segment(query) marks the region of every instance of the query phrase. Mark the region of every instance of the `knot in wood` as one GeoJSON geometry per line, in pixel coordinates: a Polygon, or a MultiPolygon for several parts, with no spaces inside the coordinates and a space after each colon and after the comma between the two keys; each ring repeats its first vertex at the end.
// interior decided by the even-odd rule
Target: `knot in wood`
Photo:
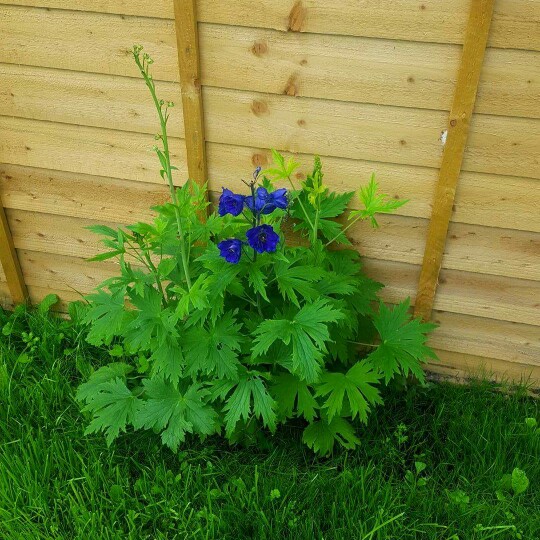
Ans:
{"type": "Polygon", "coordinates": [[[255,56],[260,57],[264,55],[268,52],[268,46],[266,42],[261,40],[256,40],[251,48],[251,51],[255,56]]]}
{"type": "Polygon", "coordinates": [[[297,32],[301,31],[305,21],[307,13],[307,9],[303,5],[301,0],[298,0],[293,6],[289,15],[288,30],[297,32]]]}
{"type": "Polygon", "coordinates": [[[254,100],[251,105],[251,110],[255,116],[261,116],[267,113],[268,113],[268,106],[266,102],[258,100],[254,100]]]}

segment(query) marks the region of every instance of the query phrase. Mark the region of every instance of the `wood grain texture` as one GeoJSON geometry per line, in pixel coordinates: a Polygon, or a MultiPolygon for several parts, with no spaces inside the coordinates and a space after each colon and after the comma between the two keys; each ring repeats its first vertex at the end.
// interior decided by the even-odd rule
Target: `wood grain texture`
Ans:
{"type": "MultiPolygon", "coordinates": [[[[12,118],[0,117],[0,130],[4,136],[0,139],[0,163],[21,164],[33,167],[46,167],[71,172],[149,182],[164,185],[159,173],[159,162],[151,148],[154,142],[153,138],[147,134],[143,134],[113,130],[12,118]]],[[[172,138],[170,142],[173,164],[179,168],[174,178],[177,185],[183,184],[188,176],[185,157],[185,146],[182,139],[172,138]]]]}
{"type": "MultiPolygon", "coordinates": [[[[290,31],[323,34],[336,34],[387,38],[392,39],[444,43],[462,43],[467,20],[468,0],[448,0],[443,3],[433,0],[426,0],[420,3],[416,0],[403,0],[388,2],[377,0],[342,0],[333,3],[322,0],[302,0],[299,7],[297,0],[266,0],[255,7],[250,0],[229,0],[225,2],[214,0],[198,0],[199,20],[212,23],[276,29],[282,32],[290,31]]],[[[493,29],[489,42],[489,46],[540,50],[540,5],[538,0],[499,0],[495,6],[493,29]]],[[[79,0],[75,3],[70,0],[4,0],[4,4],[44,7],[172,19],[174,15],[170,0],[155,0],[151,3],[144,0],[79,0]]]]}
{"type": "Polygon", "coordinates": [[[0,264],[12,301],[16,304],[23,303],[27,299],[28,295],[25,283],[12,237],[8,222],[1,199],[0,200],[0,264]]]}
{"type": "MultiPolygon", "coordinates": [[[[243,90],[430,109],[449,110],[460,53],[460,46],[341,36],[324,36],[313,34],[284,33],[270,30],[206,24],[200,24],[201,85],[243,90]]],[[[6,20],[12,15],[11,25],[0,23],[4,38],[0,44],[0,62],[127,76],[140,78],[127,48],[130,43],[141,40],[156,59],[153,70],[155,79],[175,82],[179,80],[174,28],[168,21],[68,11],[28,13],[30,22],[18,8],[7,8],[6,20]],[[65,44],[60,49],[53,37],[60,33],[65,44]],[[107,62],[97,62],[96,58],[107,58],[107,62]],[[156,35],[158,39],[150,42],[150,35],[156,35]],[[89,33],[93,44],[88,46],[89,33]]],[[[486,65],[480,83],[476,112],[510,116],[539,117],[540,53],[514,50],[491,49],[486,52],[486,65]]]]}
{"type": "MultiPolygon", "coordinates": [[[[6,204],[23,204],[9,202],[9,198],[15,197],[36,205],[44,203],[47,212],[54,211],[54,197],[61,193],[67,207],[74,206],[69,201],[70,196],[79,202],[95,199],[97,195],[90,192],[95,184],[106,190],[111,177],[155,184],[152,189],[162,189],[163,183],[157,172],[159,164],[149,149],[153,141],[145,135],[12,118],[0,117],[0,128],[5,137],[0,140],[0,162],[11,163],[2,166],[3,185],[13,184],[13,190],[3,192],[6,204]],[[76,180],[77,190],[70,191],[61,185],[76,180]],[[79,177],[83,173],[90,173],[103,178],[88,178],[89,185],[85,187],[86,176],[79,177]],[[27,165],[44,169],[20,170],[16,165],[27,165]],[[108,160],[100,159],[101,152],[108,160]],[[52,190],[49,198],[47,188],[52,190]],[[50,188],[44,187],[52,181],[50,188]]],[[[457,192],[453,220],[459,222],[540,232],[540,183],[534,179],[463,172],[457,192]]],[[[410,200],[398,212],[403,215],[427,218],[431,213],[431,203],[437,178],[437,169],[326,157],[324,161],[326,181],[338,191],[355,191],[366,182],[372,172],[376,172],[382,190],[392,196],[410,200]]],[[[241,192],[245,188],[240,178],[247,178],[256,166],[269,166],[271,161],[270,150],[263,148],[236,146],[208,143],[210,189],[219,192],[224,185],[241,192]]],[[[172,143],[175,156],[174,163],[181,168],[175,178],[180,185],[187,176],[182,141],[174,139],[172,143]]],[[[312,167],[312,155],[300,154],[295,157],[303,164],[295,180],[302,180],[312,167]]],[[[112,183],[110,187],[112,194],[123,188],[112,183]]],[[[139,188],[125,186],[137,196],[139,188]]],[[[111,195],[105,209],[115,200],[111,195]]]]}
{"type": "MultiPolygon", "coordinates": [[[[448,120],[444,111],[389,107],[365,104],[271,95],[214,88],[204,88],[206,115],[206,137],[208,141],[246,146],[269,146],[283,151],[307,153],[318,153],[323,156],[331,156],[439,168],[442,152],[441,133],[445,130],[448,120]]],[[[540,178],[540,160],[537,150],[540,145],[540,121],[533,119],[514,118],[485,115],[476,115],[471,122],[470,136],[463,160],[463,170],[540,178]]]]}
{"type": "Polygon", "coordinates": [[[199,44],[196,0],[173,0],[174,6],[177,49],[184,120],[184,126],[187,164],[189,177],[199,185],[204,185],[208,179],[206,160],[203,98],[201,91],[201,79],[199,59],[199,44]]]}
{"type": "MultiPolygon", "coordinates": [[[[323,36],[315,34],[284,33],[270,30],[201,24],[200,31],[202,79],[204,85],[277,94],[431,109],[450,110],[453,90],[461,52],[460,46],[340,36],[323,36]]],[[[481,113],[540,118],[540,54],[528,51],[489,49],[486,54],[486,66],[481,79],[476,111],[481,113]]]]}
{"type": "MultiPolygon", "coordinates": [[[[308,98],[299,98],[215,88],[204,88],[206,115],[206,137],[208,141],[229,144],[271,146],[279,149],[341,157],[433,167],[439,167],[442,152],[441,133],[448,122],[443,111],[394,107],[308,98]]],[[[10,66],[3,64],[6,83],[0,97],[0,114],[20,116],[54,121],[155,133],[157,125],[145,88],[138,79],[120,78],[119,90],[114,90],[114,77],[83,74],[37,68],[10,66]],[[109,107],[109,100],[119,97],[117,104],[109,107]]],[[[540,145],[540,120],[475,114],[471,122],[470,135],[463,162],[463,170],[539,178],[540,164],[537,150],[540,145]]],[[[182,116],[174,109],[170,133],[176,137],[183,137],[182,116]]],[[[174,84],[161,83],[166,97],[174,94],[174,84]]]]}
{"type": "Polygon", "coordinates": [[[494,0],[479,0],[472,3],[452,106],[450,113],[447,131],[448,135],[443,152],[438,182],[435,193],[433,211],[428,230],[427,237],[415,306],[415,315],[426,320],[430,318],[438,282],[439,273],[441,268],[445,243],[458,181],[467,142],[470,122],[473,112],[493,11],[494,0]]]}
{"type": "MultiPolygon", "coordinates": [[[[514,322],[538,326],[540,318],[540,304],[537,300],[540,296],[540,282],[536,281],[495,276],[445,269],[440,273],[440,283],[433,309],[505,321],[514,322]]],[[[383,283],[392,283],[391,289],[383,293],[385,300],[395,303],[408,296],[414,298],[421,266],[404,263],[370,259],[365,261],[365,269],[369,276],[383,283]]]]}
{"type": "Polygon", "coordinates": [[[435,348],[460,353],[499,359],[508,362],[515,362],[523,364],[540,365],[540,333],[537,326],[508,322],[439,311],[433,311],[433,321],[439,325],[430,338],[430,345],[435,348]]]}
{"type": "MultiPolygon", "coordinates": [[[[10,64],[0,64],[0,76],[2,83],[0,90],[0,114],[72,124],[155,134],[160,128],[158,116],[148,90],[142,78],[133,78],[10,64]]],[[[182,138],[184,133],[182,106],[172,108],[168,127],[171,134],[182,138]]],[[[174,101],[179,98],[180,88],[178,84],[165,82],[157,82],[158,96],[166,101],[174,101]]]]}
{"type": "Polygon", "coordinates": [[[538,388],[540,381],[540,366],[535,365],[515,363],[497,359],[442,350],[435,350],[441,361],[428,364],[426,368],[435,380],[447,380],[447,381],[467,384],[474,380],[489,380],[505,384],[523,384],[531,388],[538,388]]]}

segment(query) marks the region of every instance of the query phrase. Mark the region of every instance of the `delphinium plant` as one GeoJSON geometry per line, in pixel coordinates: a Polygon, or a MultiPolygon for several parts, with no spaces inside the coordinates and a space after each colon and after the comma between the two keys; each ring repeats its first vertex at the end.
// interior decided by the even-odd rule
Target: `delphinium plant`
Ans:
{"type": "Polygon", "coordinates": [[[423,381],[422,361],[436,356],[424,342],[432,326],[410,317],[408,300],[390,309],[378,299],[379,284],[364,275],[358,253],[352,248],[346,233],[358,220],[369,220],[377,227],[376,213],[393,211],[404,203],[379,193],[374,177],[358,192],[334,193],[324,184],[321,160],[316,157],[312,173],[297,187],[291,177],[299,164],[273,151],[274,165],[266,170],[256,169],[242,194],[223,188],[216,211],[209,211],[205,188],[188,181],[179,188],[174,185],[167,133],[170,104],[157,99],[155,84],[149,72],[152,59],[136,45],[132,53],[155,104],[161,127],[154,149],[161,164],[161,175],[170,187],[170,201],[154,208],[157,215],[153,223],[138,223],[117,230],[102,226],[92,227],[108,249],[93,260],[119,259],[119,275],[102,283],[87,299],[87,340],[94,345],[109,347],[116,361],[99,369],[79,388],[77,397],[92,418],[87,433],[104,431],[109,444],[126,428],[153,429],[171,449],[176,451],[190,433],[202,437],[223,433],[230,442],[274,432],[280,424],[297,417],[306,422],[302,440],[317,453],[327,456],[337,443],[349,450],[359,444],[355,421],[366,422],[373,407],[382,404],[380,389],[395,378],[412,375],[423,381]],[[357,194],[359,210],[346,211],[357,194]]]}

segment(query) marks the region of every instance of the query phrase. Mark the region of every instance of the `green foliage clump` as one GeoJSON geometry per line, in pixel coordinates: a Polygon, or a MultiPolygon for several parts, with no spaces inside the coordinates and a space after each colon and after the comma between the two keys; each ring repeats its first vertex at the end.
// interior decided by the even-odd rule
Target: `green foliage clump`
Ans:
{"type": "Polygon", "coordinates": [[[139,223],[117,230],[102,226],[91,228],[102,236],[107,250],[93,260],[118,259],[119,275],[103,282],[94,294],[89,295],[85,320],[88,343],[109,346],[115,362],[96,371],[78,390],[78,398],[92,418],[86,432],[103,431],[109,444],[129,426],[160,432],[163,443],[176,451],[190,433],[202,437],[223,432],[231,442],[266,429],[273,433],[278,425],[299,417],[307,423],[302,440],[321,456],[332,453],[336,443],[352,449],[360,442],[352,421],[367,422],[371,410],[382,403],[380,388],[393,380],[413,375],[423,382],[422,362],[436,356],[424,342],[434,326],[410,318],[408,300],[390,309],[377,298],[381,285],[363,274],[360,258],[345,234],[357,221],[368,219],[376,227],[376,213],[393,211],[404,203],[380,194],[374,177],[358,193],[361,209],[346,212],[355,192],[335,194],[324,184],[322,162],[316,157],[313,170],[299,188],[291,181],[298,164],[274,151],[274,166],[261,173],[257,170],[245,196],[224,189],[218,213],[209,211],[205,188],[188,181],[181,187],[175,187],[166,131],[170,105],[158,99],[149,68],[152,60],[136,46],[133,55],[157,108],[161,129],[155,150],[161,165],[161,175],[170,187],[170,202],[154,208],[157,214],[153,223],[139,223]]]}

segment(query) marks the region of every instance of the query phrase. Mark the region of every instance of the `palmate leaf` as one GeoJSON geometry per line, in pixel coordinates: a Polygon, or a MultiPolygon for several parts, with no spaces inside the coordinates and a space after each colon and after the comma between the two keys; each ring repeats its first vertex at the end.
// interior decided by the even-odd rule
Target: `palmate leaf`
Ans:
{"type": "Polygon", "coordinates": [[[408,312],[410,303],[409,299],[390,309],[382,301],[379,306],[379,311],[374,316],[373,323],[380,336],[381,342],[377,349],[370,353],[368,358],[372,365],[383,373],[386,384],[390,381],[395,374],[400,373],[404,375],[413,374],[423,383],[425,377],[421,364],[429,359],[437,359],[436,355],[432,349],[425,345],[427,338],[427,334],[436,328],[435,324],[421,322],[420,319],[412,319],[408,312]]]}
{"type": "Polygon", "coordinates": [[[200,372],[207,374],[213,374],[220,378],[236,380],[239,366],[238,353],[241,347],[242,337],[240,333],[242,324],[235,321],[235,312],[227,312],[218,319],[215,325],[208,328],[202,327],[193,327],[184,334],[184,342],[186,353],[186,361],[189,374],[194,375],[200,372]]]}
{"type": "Polygon", "coordinates": [[[226,411],[225,420],[226,436],[231,437],[237,424],[240,419],[248,420],[252,413],[258,418],[261,418],[264,426],[274,431],[276,427],[276,423],[275,402],[270,395],[262,379],[257,376],[250,376],[241,379],[228,399],[223,410],[226,411]]]}
{"type": "Polygon", "coordinates": [[[294,375],[285,373],[281,375],[274,377],[270,390],[277,403],[277,412],[281,418],[290,418],[294,416],[303,416],[308,422],[312,422],[316,416],[316,409],[318,409],[318,404],[306,382],[299,379],[294,375]]]}
{"type": "Polygon", "coordinates": [[[105,382],[108,382],[117,378],[125,379],[128,374],[133,371],[133,367],[121,362],[113,362],[105,366],[101,367],[90,376],[87,382],[80,385],[77,390],[76,397],[77,401],[86,401],[99,391],[99,386],[105,382]]]}
{"type": "Polygon", "coordinates": [[[121,288],[113,293],[106,292],[102,289],[86,297],[90,304],[90,307],[86,313],[83,323],[91,325],[86,339],[90,344],[98,346],[103,344],[109,345],[113,337],[121,334],[126,324],[130,318],[130,314],[126,311],[124,298],[125,294],[125,288],[121,288]]]}
{"type": "Polygon", "coordinates": [[[320,362],[326,350],[325,342],[329,340],[328,324],[338,321],[344,317],[342,313],[334,308],[324,299],[319,299],[311,304],[306,305],[296,313],[292,319],[283,319],[263,321],[254,332],[256,337],[252,351],[254,357],[265,354],[275,341],[280,340],[287,345],[292,344],[292,361],[293,373],[309,383],[318,380],[321,369],[320,362]]]}
{"type": "Polygon", "coordinates": [[[300,307],[298,296],[305,301],[309,301],[315,299],[318,295],[316,288],[312,285],[325,277],[326,273],[322,268],[310,265],[295,265],[297,258],[290,261],[279,261],[275,263],[275,272],[278,289],[285,300],[292,302],[295,306],[300,307]]]}
{"type": "Polygon", "coordinates": [[[217,428],[217,414],[213,408],[204,401],[209,391],[202,389],[200,384],[191,384],[183,394],[175,386],[159,377],[144,380],[145,393],[148,398],[141,403],[136,412],[133,422],[135,429],[144,428],[148,429],[152,428],[161,431],[162,442],[176,452],[180,444],[184,442],[186,433],[195,433],[203,436],[213,434],[217,428]]]}
{"type": "Polygon", "coordinates": [[[118,377],[101,383],[95,387],[95,392],[86,396],[86,406],[82,409],[92,413],[93,419],[86,429],[85,434],[101,431],[105,432],[107,445],[111,444],[121,431],[125,432],[127,424],[132,423],[139,405],[139,401],[127,387],[123,379],[118,377]]]}
{"type": "Polygon", "coordinates": [[[323,407],[326,411],[329,422],[336,416],[341,415],[344,408],[344,400],[345,396],[353,420],[357,415],[362,422],[367,422],[367,418],[371,405],[383,403],[376,385],[382,376],[367,362],[358,362],[345,373],[325,373],[317,387],[316,397],[326,397],[323,407]]]}
{"type": "Polygon", "coordinates": [[[171,335],[167,335],[163,339],[161,343],[154,349],[152,355],[149,359],[152,364],[152,373],[155,375],[160,375],[165,379],[170,380],[173,384],[177,384],[180,379],[183,375],[185,366],[185,361],[184,354],[177,338],[171,335]]]}
{"type": "Polygon", "coordinates": [[[390,213],[407,203],[408,200],[393,199],[384,194],[378,192],[378,184],[373,173],[370,178],[368,185],[360,189],[359,194],[359,198],[365,209],[352,211],[349,215],[349,220],[354,218],[369,219],[373,227],[376,228],[379,226],[375,218],[375,213],[390,213]]]}
{"type": "Polygon", "coordinates": [[[329,421],[324,418],[311,424],[305,428],[302,439],[304,443],[314,451],[324,457],[331,454],[336,442],[347,449],[353,449],[360,444],[360,440],[356,436],[353,428],[348,421],[338,416],[329,421]]]}

